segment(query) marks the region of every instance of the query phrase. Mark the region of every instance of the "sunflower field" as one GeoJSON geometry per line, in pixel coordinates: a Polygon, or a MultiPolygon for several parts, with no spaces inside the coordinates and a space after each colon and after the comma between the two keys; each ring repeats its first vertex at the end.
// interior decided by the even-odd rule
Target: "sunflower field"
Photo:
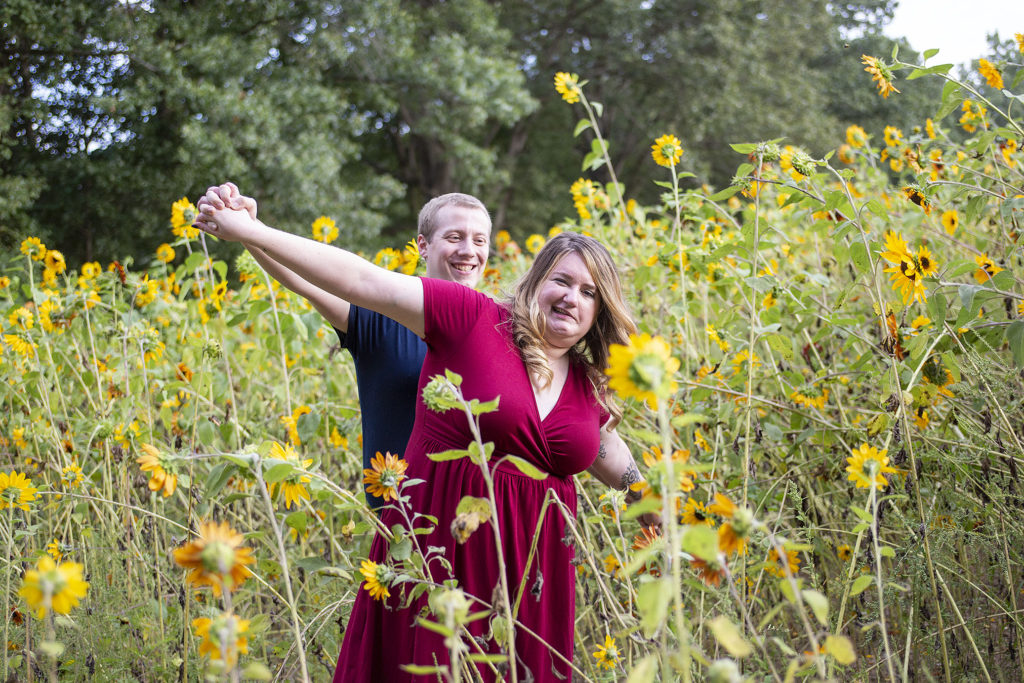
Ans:
{"type": "MultiPolygon", "coordinates": [[[[912,130],[850,128],[823,159],[777,140],[734,143],[738,169],[728,188],[709,188],[685,170],[685,144],[671,131],[651,142],[661,205],[640,206],[615,179],[613,156],[600,128],[601,110],[576,74],[555,75],[555,88],[581,118],[573,134],[593,140],[582,174],[565,195],[575,218],[516,242],[506,231],[495,233],[483,290],[502,297],[551,234],[574,229],[600,238],[615,256],[641,333],[612,354],[611,384],[626,407],[620,430],[647,480],[635,505],[585,474],[577,477],[581,508],[573,531],[577,568],[575,678],[582,681],[1019,680],[1024,668],[1024,161],[1019,82],[1003,83],[999,66],[982,61],[985,92],[939,67],[906,64],[863,58],[880,96],[898,96],[896,76],[946,79],[935,115],[912,130]],[[663,528],[641,528],[635,518],[645,510],[662,513],[663,528]]],[[[364,473],[353,367],[333,331],[310,306],[266,276],[247,254],[230,263],[209,257],[207,238],[190,226],[196,209],[186,197],[172,206],[167,241],[146,261],[67,264],[57,246],[30,237],[0,263],[2,427],[0,431],[0,544],[5,544],[3,680],[329,680],[356,592],[382,596],[404,582],[431,593],[435,621],[456,643],[465,615],[457,588],[424,583],[407,530],[382,528],[362,498],[364,479],[392,504],[401,506],[405,467],[386,456],[364,473]],[[390,538],[392,562],[378,566],[365,558],[377,532],[390,538]]],[[[505,673],[508,663],[465,655],[451,667],[428,667],[440,681],[477,680],[477,663],[505,673]]],[[[414,244],[368,256],[383,267],[421,273],[414,244]]],[[[331,244],[339,233],[327,215],[311,225],[310,237],[331,244]]],[[[466,511],[485,521],[489,509],[466,511]]]]}

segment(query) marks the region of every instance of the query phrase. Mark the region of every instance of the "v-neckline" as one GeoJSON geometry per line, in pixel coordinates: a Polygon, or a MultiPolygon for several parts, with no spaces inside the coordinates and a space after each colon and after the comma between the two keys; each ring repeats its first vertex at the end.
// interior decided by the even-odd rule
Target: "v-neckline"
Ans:
{"type": "Polygon", "coordinates": [[[572,370],[571,364],[567,366],[565,375],[562,384],[554,401],[545,415],[541,415],[539,402],[538,401],[538,396],[534,388],[528,370],[526,373],[530,388],[536,415],[541,423],[545,422],[548,417],[555,411],[562,399],[569,381],[569,376],[572,370]]]}

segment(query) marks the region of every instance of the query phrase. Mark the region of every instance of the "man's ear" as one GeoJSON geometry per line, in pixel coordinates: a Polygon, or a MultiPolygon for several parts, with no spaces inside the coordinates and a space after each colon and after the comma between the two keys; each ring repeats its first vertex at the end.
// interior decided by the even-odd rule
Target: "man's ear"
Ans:
{"type": "Polygon", "coordinates": [[[423,234],[417,234],[416,241],[419,252],[422,258],[426,259],[427,255],[426,253],[427,249],[428,242],[423,234]]]}

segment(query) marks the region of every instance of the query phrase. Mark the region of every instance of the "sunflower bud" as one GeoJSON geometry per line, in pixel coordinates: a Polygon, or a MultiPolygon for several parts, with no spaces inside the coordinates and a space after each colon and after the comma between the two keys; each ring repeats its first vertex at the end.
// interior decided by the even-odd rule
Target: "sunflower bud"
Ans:
{"type": "Polygon", "coordinates": [[[707,671],[707,681],[710,683],[739,683],[743,680],[738,667],[734,661],[727,659],[721,659],[713,662],[707,671]]]}
{"type": "Polygon", "coordinates": [[[755,159],[759,156],[764,163],[768,163],[776,161],[781,157],[781,150],[776,142],[762,142],[758,144],[755,154],[755,159]]]}
{"type": "Polygon", "coordinates": [[[437,375],[432,378],[422,391],[423,400],[427,408],[435,412],[442,413],[459,406],[459,395],[453,383],[444,377],[437,375]]]}

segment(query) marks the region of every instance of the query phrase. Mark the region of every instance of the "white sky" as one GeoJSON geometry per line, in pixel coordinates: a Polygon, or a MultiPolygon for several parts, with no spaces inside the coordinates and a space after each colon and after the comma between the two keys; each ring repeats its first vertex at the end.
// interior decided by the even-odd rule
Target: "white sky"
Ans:
{"type": "Polygon", "coordinates": [[[899,0],[892,22],[886,26],[884,32],[891,37],[904,36],[915,50],[921,53],[928,49],[939,48],[940,52],[927,62],[931,65],[945,63],[963,64],[987,54],[986,34],[998,32],[1000,40],[1012,39],[1015,33],[1024,33],[1024,0],[899,0]]]}

